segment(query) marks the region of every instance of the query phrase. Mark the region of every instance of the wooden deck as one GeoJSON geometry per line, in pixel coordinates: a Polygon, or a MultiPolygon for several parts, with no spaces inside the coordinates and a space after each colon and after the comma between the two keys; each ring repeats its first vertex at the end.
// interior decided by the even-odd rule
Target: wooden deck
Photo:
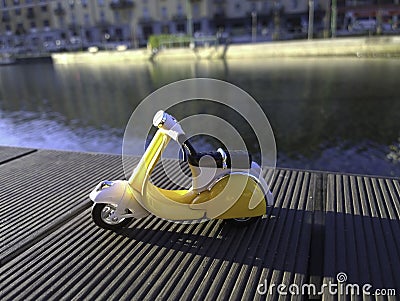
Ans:
{"type": "MultiPolygon", "coordinates": [[[[254,299],[283,300],[400,300],[400,179],[381,178],[280,169],[265,175],[272,178],[272,188],[275,198],[275,205],[265,218],[246,228],[234,228],[218,220],[199,224],[185,225],[168,222],[151,216],[134,222],[128,229],[115,233],[98,228],[91,222],[89,192],[100,180],[124,178],[120,156],[112,155],[0,147],[0,300],[167,300],[250,300],[254,299]],[[359,295],[344,294],[347,284],[360,286],[359,295]],[[329,293],[329,283],[340,286],[337,294],[329,293]],[[338,273],[345,273],[347,282],[337,282],[338,273]],[[390,294],[395,292],[398,296],[376,296],[374,292],[390,294]],[[366,294],[362,292],[362,285],[372,285],[366,294]],[[297,287],[304,290],[304,294],[292,294],[297,287]],[[265,284],[271,289],[269,294],[260,294],[268,288],[265,284]],[[278,284],[281,290],[288,295],[278,293],[278,284]],[[315,286],[317,291],[313,292],[310,286],[315,286]]],[[[163,179],[155,177],[161,184],[163,179]]]]}

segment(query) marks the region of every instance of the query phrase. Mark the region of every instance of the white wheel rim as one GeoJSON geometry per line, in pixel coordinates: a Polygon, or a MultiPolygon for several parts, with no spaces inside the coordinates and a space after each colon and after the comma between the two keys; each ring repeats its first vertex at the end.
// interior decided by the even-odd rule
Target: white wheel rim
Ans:
{"type": "Polygon", "coordinates": [[[120,223],[125,219],[123,218],[118,218],[114,215],[116,208],[116,206],[110,204],[108,205],[107,205],[102,209],[101,216],[102,221],[110,225],[116,225],[120,223]]]}

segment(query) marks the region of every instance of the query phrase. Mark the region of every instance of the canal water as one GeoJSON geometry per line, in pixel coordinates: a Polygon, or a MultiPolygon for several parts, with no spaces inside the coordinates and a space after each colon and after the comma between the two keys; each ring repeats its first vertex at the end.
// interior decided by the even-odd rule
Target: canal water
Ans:
{"type": "MultiPolygon", "coordinates": [[[[54,65],[46,63],[6,66],[0,67],[0,145],[111,153],[120,154],[124,129],[134,108],[150,93],[165,85],[181,79],[207,77],[228,81],[245,90],[256,99],[268,117],[275,135],[277,150],[277,166],[283,167],[400,177],[400,162],[395,159],[400,147],[400,60],[392,59],[322,58],[283,59],[215,61],[150,62],[136,63],[109,63],[65,65],[54,65]]],[[[194,113],[208,113],[200,105],[184,109],[194,113]]],[[[212,142],[199,139],[202,148],[215,147],[212,142]]]]}

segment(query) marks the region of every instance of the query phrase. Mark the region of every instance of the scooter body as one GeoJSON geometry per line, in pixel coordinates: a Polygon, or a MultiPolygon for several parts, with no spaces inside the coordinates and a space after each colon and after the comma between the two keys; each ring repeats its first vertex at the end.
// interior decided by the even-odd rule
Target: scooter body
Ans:
{"type": "Polygon", "coordinates": [[[133,218],[142,218],[152,214],[167,220],[184,222],[199,221],[213,219],[233,219],[237,221],[246,221],[253,217],[260,217],[266,213],[266,205],[273,205],[273,199],[267,184],[261,175],[261,169],[258,164],[249,160],[249,154],[242,152],[228,153],[221,149],[216,152],[202,153],[197,153],[189,143],[182,129],[176,119],[161,110],[153,118],[153,124],[158,127],[157,131],[131,176],[128,180],[106,181],[101,181],[89,195],[94,204],[92,215],[95,223],[101,227],[114,230],[126,225],[133,218]],[[171,139],[182,145],[188,153],[187,158],[192,175],[192,185],[190,189],[174,190],[168,190],[160,188],[150,182],[150,176],[161,156],[171,139]]]}

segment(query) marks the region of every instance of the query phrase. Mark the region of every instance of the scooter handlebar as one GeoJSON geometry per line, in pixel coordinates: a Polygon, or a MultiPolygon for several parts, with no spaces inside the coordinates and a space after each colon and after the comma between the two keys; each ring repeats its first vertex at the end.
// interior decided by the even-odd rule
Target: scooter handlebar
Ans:
{"type": "Polygon", "coordinates": [[[174,117],[167,113],[161,110],[154,115],[153,122],[154,126],[164,130],[168,131],[168,135],[182,146],[184,154],[194,156],[198,153],[196,151],[189,141],[185,134],[180,125],[174,117]]]}
{"type": "Polygon", "coordinates": [[[181,140],[186,141],[187,139],[184,132],[181,127],[180,125],[174,117],[165,112],[161,110],[155,114],[155,115],[153,119],[153,125],[157,127],[166,131],[167,133],[171,138],[181,144],[181,140]]]}

